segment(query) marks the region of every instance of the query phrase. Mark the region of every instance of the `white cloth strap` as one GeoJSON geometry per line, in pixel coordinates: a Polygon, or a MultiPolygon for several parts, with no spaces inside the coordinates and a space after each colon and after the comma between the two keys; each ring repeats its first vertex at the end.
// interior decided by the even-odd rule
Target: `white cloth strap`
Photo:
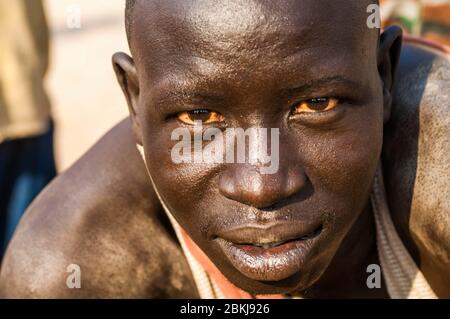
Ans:
{"type": "Polygon", "coordinates": [[[435,299],[437,297],[405,247],[397,233],[389,212],[381,165],[381,163],[376,173],[371,199],[376,225],[378,255],[380,260],[382,271],[390,297],[394,299],[435,299]]]}

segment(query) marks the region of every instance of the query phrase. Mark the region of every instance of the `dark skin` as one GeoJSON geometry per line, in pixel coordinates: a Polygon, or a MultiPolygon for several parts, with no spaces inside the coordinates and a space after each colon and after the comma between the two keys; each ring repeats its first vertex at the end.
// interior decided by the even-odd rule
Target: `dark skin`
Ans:
{"type": "Polygon", "coordinates": [[[450,131],[448,123],[449,113],[447,92],[450,85],[450,61],[441,54],[429,49],[408,46],[404,48],[396,82],[391,118],[385,127],[385,133],[383,149],[383,161],[389,205],[392,217],[401,238],[438,296],[450,298],[450,245],[450,208],[448,180],[450,179],[450,156],[448,152],[450,131]]]}
{"type": "MultiPolygon", "coordinates": [[[[159,79],[156,66],[164,66],[164,61],[181,61],[172,74],[190,65],[178,51],[175,59],[166,52],[142,47],[152,41],[135,41],[162,34],[140,35],[137,21],[133,47],[136,64],[122,53],[114,57],[116,70],[129,102],[132,119],[119,125],[72,168],[53,182],[35,202],[22,222],[7,254],[2,270],[0,291],[6,297],[196,297],[195,287],[188,267],[149,181],[142,161],[133,144],[137,141],[144,145],[150,170],[164,199],[180,223],[230,280],[244,289],[258,293],[297,292],[309,297],[388,297],[384,289],[369,290],[365,285],[367,264],[377,263],[373,218],[367,201],[374,171],[381,151],[383,123],[389,119],[393,71],[396,62],[399,34],[394,28],[385,32],[376,55],[376,36],[342,25],[348,35],[337,27],[335,33],[315,33],[307,47],[314,48],[318,43],[332,43],[334,50],[312,50],[318,61],[327,61],[320,72],[311,72],[311,56],[301,51],[295,67],[280,65],[279,58],[294,50],[292,42],[285,38],[277,50],[264,48],[270,42],[257,42],[264,59],[257,59],[253,52],[227,50],[227,54],[235,54],[233,68],[226,64],[218,71],[202,76],[208,80],[200,86],[205,91],[218,93],[217,79],[228,78],[239,70],[239,77],[228,82],[227,92],[233,92],[232,112],[217,104],[216,110],[226,114],[228,121],[245,121],[234,126],[246,127],[252,125],[283,128],[281,154],[290,154],[289,159],[282,156],[280,170],[273,180],[256,175],[248,166],[225,165],[218,167],[177,167],[167,159],[170,142],[170,129],[175,123],[146,105],[159,79]],[[311,216],[324,225],[319,243],[311,252],[311,262],[297,275],[274,282],[252,280],[235,269],[216,246],[214,240],[208,240],[200,230],[228,227],[230,223],[245,223],[254,210],[248,210],[250,206],[258,209],[257,222],[264,222],[276,215],[299,220],[311,216]],[[305,123],[272,123],[284,116],[266,115],[282,86],[338,71],[365,84],[365,97],[358,103],[346,105],[352,111],[345,111],[337,123],[305,123]],[[83,289],[70,291],[65,285],[67,264],[78,263],[83,271],[83,289]],[[263,178],[263,186],[249,193],[239,181],[247,179],[263,178]],[[305,181],[284,184],[296,185],[295,191],[281,186],[280,180],[300,177],[305,181]],[[348,52],[351,41],[364,48],[363,52],[348,52]],[[355,65],[336,53],[341,51],[362,63],[355,65]],[[173,178],[180,184],[191,187],[173,189],[173,178]],[[163,164],[166,169],[159,172],[150,163],[163,164]],[[225,186],[235,182],[235,193],[225,186]],[[333,212],[323,214],[327,207],[335,207],[333,212]],[[288,168],[294,169],[296,174],[285,174],[288,168]],[[213,207],[229,207],[226,212],[213,207]],[[328,159],[333,157],[333,170],[328,159]]],[[[341,85],[334,83],[322,88],[321,95],[341,85]]],[[[173,87],[162,85],[156,93],[174,91],[173,87]]],[[[241,18],[251,18],[254,8],[248,8],[241,18]]],[[[405,237],[415,246],[414,237],[404,230],[405,237]]],[[[420,257],[434,255],[419,247],[420,257]]],[[[287,105],[281,104],[275,113],[284,113],[287,105]]],[[[187,49],[192,35],[183,34],[187,49]]],[[[232,43],[249,43],[238,37],[232,43]]],[[[221,55],[216,53],[207,60],[219,59],[221,55]]],[[[399,221],[409,215],[399,212],[399,221]]],[[[267,28],[269,39],[275,29],[267,28]]],[[[277,12],[267,11],[268,16],[277,16],[277,12]]],[[[137,16],[146,11],[141,8],[137,16]]]]}
{"type": "MultiPolygon", "coordinates": [[[[138,2],[135,12],[147,12],[147,17],[135,19],[131,47],[136,63],[124,55],[117,55],[114,60],[122,87],[128,100],[136,141],[144,147],[149,170],[164,201],[178,221],[227,278],[244,290],[260,294],[302,292],[313,285],[322,275],[340,247],[343,254],[337,258],[336,267],[348,269],[352,274],[360,274],[375,257],[374,245],[364,245],[365,251],[356,250],[358,263],[353,270],[348,267],[349,254],[356,242],[373,243],[374,233],[360,230],[374,229],[368,200],[381,151],[383,126],[390,108],[390,91],[400,46],[400,32],[395,27],[383,33],[378,51],[378,30],[370,30],[365,26],[367,2],[330,3],[326,1],[283,1],[275,6],[265,3],[242,5],[238,0],[221,4],[213,2],[187,4],[174,1],[138,2]],[[169,152],[175,143],[169,139],[173,130],[180,126],[193,127],[180,122],[177,114],[206,107],[209,111],[221,114],[225,120],[213,125],[220,128],[231,127],[280,128],[280,169],[273,175],[261,175],[256,165],[221,165],[174,164],[169,152]],[[225,255],[220,242],[244,243],[257,241],[248,229],[264,229],[265,236],[280,240],[287,239],[290,225],[309,232],[319,229],[320,234],[312,241],[303,257],[293,259],[280,258],[283,265],[273,270],[266,259],[247,262],[248,257],[236,260],[225,255]],[[339,105],[330,111],[305,114],[293,113],[293,105],[320,97],[339,99],[339,105]],[[330,28],[322,21],[325,7],[337,27],[330,28]],[[250,233],[235,240],[237,230],[250,233]],[[152,21],[155,31],[148,34],[148,21],[152,21]],[[190,187],[173,187],[173,180],[190,187]],[[343,243],[346,235],[356,240],[343,243]],[[231,14],[238,9],[240,15],[231,14]],[[146,37],[144,41],[132,41],[146,37]]],[[[359,296],[367,290],[364,282],[357,287],[348,286],[359,296]]],[[[336,271],[332,280],[343,277],[336,271]]]]}

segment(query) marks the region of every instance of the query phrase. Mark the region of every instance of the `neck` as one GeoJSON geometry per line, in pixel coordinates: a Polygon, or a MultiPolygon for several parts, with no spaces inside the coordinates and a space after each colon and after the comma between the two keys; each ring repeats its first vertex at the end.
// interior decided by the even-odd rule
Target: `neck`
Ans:
{"type": "Polygon", "coordinates": [[[305,297],[320,298],[340,297],[347,298],[356,297],[361,298],[379,298],[388,297],[383,281],[380,289],[369,289],[366,284],[368,276],[367,267],[372,264],[380,265],[377,252],[375,220],[370,202],[369,200],[365,208],[343,241],[338,251],[327,269],[318,282],[304,293],[305,297]]]}

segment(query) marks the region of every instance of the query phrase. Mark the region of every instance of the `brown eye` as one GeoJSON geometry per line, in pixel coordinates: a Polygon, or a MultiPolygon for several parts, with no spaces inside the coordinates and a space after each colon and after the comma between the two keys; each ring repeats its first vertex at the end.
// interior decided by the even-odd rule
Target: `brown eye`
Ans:
{"type": "Polygon", "coordinates": [[[182,112],[178,114],[178,119],[185,124],[194,125],[196,121],[201,121],[203,125],[204,124],[209,124],[221,122],[223,121],[223,117],[220,113],[212,111],[210,111],[206,109],[196,109],[198,110],[188,111],[182,112]]]}
{"type": "Polygon", "coordinates": [[[306,100],[301,102],[295,107],[294,112],[295,114],[302,113],[315,113],[327,111],[334,109],[339,103],[339,100],[335,98],[313,98],[315,99],[306,100]]]}

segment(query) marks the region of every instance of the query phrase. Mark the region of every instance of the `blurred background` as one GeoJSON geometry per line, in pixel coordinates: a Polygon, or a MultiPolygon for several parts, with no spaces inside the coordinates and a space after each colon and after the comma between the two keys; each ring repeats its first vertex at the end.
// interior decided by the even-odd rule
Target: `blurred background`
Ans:
{"type": "Polygon", "coordinates": [[[450,0],[380,0],[381,12],[383,20],[383,27],[394,24],[402,26],[406,34],[423,37],[443,44],[450,45],[450,0]]]}
{"type": "Polygon", "coordinates": [[[126,104],[112,69],[111,56],[118,51],[128,52],[124,23],[125,0],[0,0],[0,259],[23,213],[38,193],[60,172],[68,168],[108,130],[127,115],[126,104]]]}
{"type": "MultiPolygon", "coordinates": [[[[118,51],[128,52],[124,23],[125,0],[0,0],[0,260],[4,249],[24,211],[39,192],[60,172],[68,168],[108,130],[127,115],[126,105],[111,66],[111,56],[118,51]]],[[[405,32],[450,45],[450,0],[381,0],[381,12],[384,20],[383,27],[393,23],[402,25],[405,32]]]]}
{"type": "Polygon", "coordinates": [[[55,123],[55,157],[58,170],[64,170],[74,162],[108,130],[121,119],[127,115],[127,109],[123,95],[116,81],[111,62],[111,56],[118,51],[129,52],[125,34],[124,17],[125,0],[45,0],[44,4],[47,11],[48,22],[50,30],[51,42],[50,61],[47,78],[47,87],[52,105],[52,113],[55,123]],[[80,17],[79,24],[76,17],[80,17]]]}

